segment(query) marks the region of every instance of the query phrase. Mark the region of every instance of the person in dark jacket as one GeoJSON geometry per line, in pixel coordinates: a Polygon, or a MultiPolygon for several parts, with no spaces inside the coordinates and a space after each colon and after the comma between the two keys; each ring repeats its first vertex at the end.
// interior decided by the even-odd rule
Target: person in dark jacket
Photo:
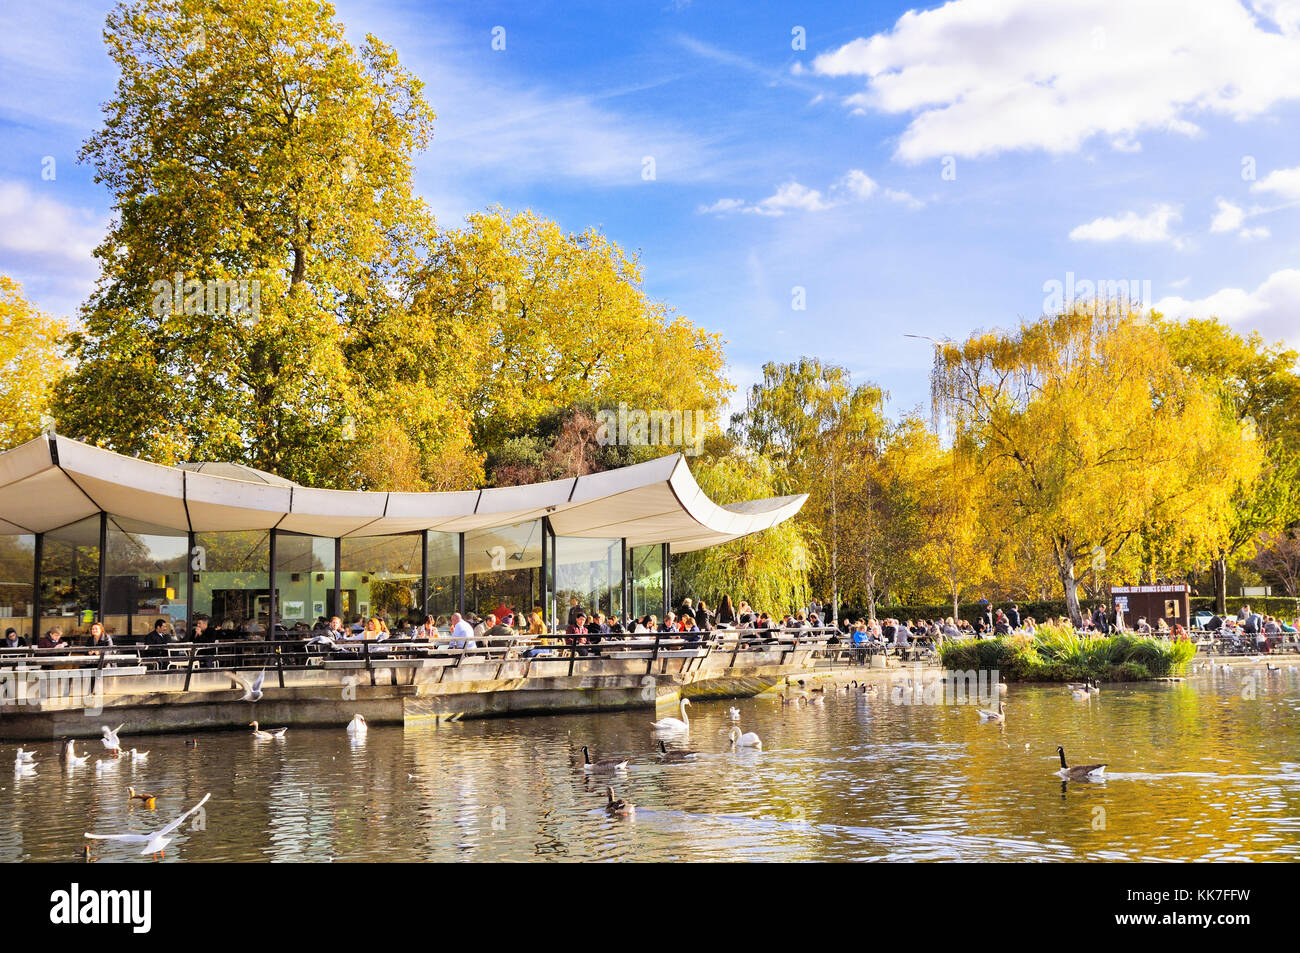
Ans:
{"type": "Polygon", "coordinates": [[[16,629],[10,627],[5,630],[3,640],[0,640],[0,647],[5,648],[14,648],[27,647],[28,643],[26,639],[19,636],[16,629]]]}

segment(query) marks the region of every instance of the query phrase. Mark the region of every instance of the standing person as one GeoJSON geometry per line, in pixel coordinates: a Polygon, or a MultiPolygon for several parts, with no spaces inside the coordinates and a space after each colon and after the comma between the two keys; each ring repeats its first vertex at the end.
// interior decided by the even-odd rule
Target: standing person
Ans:
{"type": "Polygon", "coordinates": [[[585,617],[586,613],[582,608],[579,601],[576,597],[570,597],[570,604],[568,612],[567,623],[568,626],[573,626],[576,622],[577,617],[581,614],[585,617]]]}
{"type": "Polygon", "coordinates": [[[738,616],[732,603],[731,596],[727,594],[722,597],[722,601],[717,613],[716,622],[720,625],[735,626],[738,620],[738,616]]]}
{"type": "Polygon", "coordinates": [[[1020,629],[1022,622],[1020,613],[1017,604],[1013,602],[1010,606],[1007,614],[1007,618],[1011,628],[1014,631],[1020,629]]]}
{"type": "Polygon", "coordinates": [[[705,600],[701,599],[696,609],[694,617],[697,626],[701,632],[710,632],[715,626],[716,615],[713,611],[709,609],[705,600]]]}
{"type": "Polygon", "coordinates": [[[695,621],[695,609],[691,597],[686,597],[678,611],[677,616],[679,620],[684,621],[686,617],[689,617],[695,621]]]}

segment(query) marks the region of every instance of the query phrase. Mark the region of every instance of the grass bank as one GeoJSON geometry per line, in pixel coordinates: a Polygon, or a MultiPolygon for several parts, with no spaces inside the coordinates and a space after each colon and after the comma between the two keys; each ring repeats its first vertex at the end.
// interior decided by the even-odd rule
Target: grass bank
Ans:
{"type": "Polygon", "coordinates": [[[953,670],[998,670],[1002,679],[1009,681],[1075,681],[1090,677],[1102,681],[1138,681],[1181,673],[1197,651],[1193,644],[1133,635],[1095,636],[1078,634],[1069,626],[1042,626],[1034,636],[1019,634],[981,640],[949,641],[940,649],[940,658],[945,668],[953,670]]]}

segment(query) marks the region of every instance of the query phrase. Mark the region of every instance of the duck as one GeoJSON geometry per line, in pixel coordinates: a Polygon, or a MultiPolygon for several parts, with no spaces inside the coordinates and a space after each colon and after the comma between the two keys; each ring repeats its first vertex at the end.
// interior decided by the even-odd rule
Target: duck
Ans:
{"type": "Polygon", "coordinates": [[[582,748],[583,756],[583,773],[594,773],[601,774],[627,770],[628,759],[609,758],[592,761],[589,755],[588,748],[585,744],[582,748]]]}
{"type": "Polygon", "coordinates": [[[133,764],[146,762],[149,756],[149,751],[141,752],[134,748],[133,748],[129,750],[131,757],[131,761],[133,764]]]}
{"type": "Polygon", "coordinates": [[[731,743],[732,747],[752,747],[759,750],[763,749],[761,740],[757,734],[752,732],[746,732],[742,734],[738,727],[733,727],[728,736],[731,743]]]}
{"type": "Polygon", "coordinates": [[[288,729],[287,727],[277,728],[262,730],[258,721],[254,721],[249,723],[253,730],[253,735],[258,740],[264,740],[283,739],[288,729]]]}
{"type": "Polygon", "coordinates": [[[185,741],[185,746],[188,748],[197,748],[199,744],[196,737],[185,741]]]}
{"type": "Polygon", "coordinates": [[[89,762],[89,753],[82,756],[75,755],[75,741],[70,739],[65,746],[65,759],[68,767],[73,768],[83,766],[89,762]]]}
{"type": "Polygon", "coordinates": [[[125,727],[124,722],[115,729],[109,729],[106,725],[101,727],[101,731],[103,736],[101,740],[104,747],[113,752],[115,757],[119,756],[120,752],[120,740],[117,734],[125,727]]]}
{"type": "Polygon", "coordinates": [[[86,838],[101,840],[118,840],[133,843],[144,843],[141,855],[152,855],[156,857],[165,857],[165,847],[172,839],[169,835],[193,814],[200,810],[210,797],[208,792],[198,804],[158,830],[143,834],[128,833],[122,834],[100,834],[84,833],[86,838]]]}
{"type": "Polygon", "coordinates": [[[129,801],[139,800],[147,808],[151,810],[156,807],[156,795],[147,793],[137,793],[133,787],[128,786],[129,801]]]}
{"type": "Polygon", "coordinates": [[[607,787],[607,799],[606,812],[613,816],[626,817],[635,815],[635,805],[630,801],[625,798],[620,798],[616,799],[612,787],[607,787]]]}
{"type": "Polygon", "coordinates": [[[995,723],[999,724],[1004,723],[1005,718],[1003,701],[999,700],[997,710],[978,710],[977,714],[982,723],[995,723]]]}
{"type": "Polygon", "coordinates": [[[1061,765],[1061,770],[1057,772],[1059,776],[1067,780],[1097,780],[1102,779],[1107,763],[1084,765],[1072,767],[1068,766],[1063,746],[1058,746],[1057,750],[1061,765]]]}
{"type": "Polygon", "coordinates": [[[251,682],[239,673],[226,673],[236,688],[244,689],[244,694],[239,701],[259,702],[263,696],[262,686],[265,678],[265,669],[263,669],[256,679],[251,682]]]}
{"type": "Polygon", "coordinates": [[[658,731],[689,731],[689,719],[685,708],[691,703],[688,698],[682,698],[679,706],[681,715],[681,719],[669,717],[653,722],[652,727],[658,731]]]}
{"type": "Polygon", "coordinates": [[[352,737],[356,738],[365,736],[368,730],[368,726],[365,717],[357,712],[351,721],[346,726],[347,733],[352,737]]]}
{"type": "Polygon", "coordinates": [[[660,759],[664,761],[673,762],[685,760],[695,757],[699,753],[694,750],[680,749],[675,749],[671,750],[667,749],[664,741],[661,738],[658,743],[660,750],[660,759]]]}

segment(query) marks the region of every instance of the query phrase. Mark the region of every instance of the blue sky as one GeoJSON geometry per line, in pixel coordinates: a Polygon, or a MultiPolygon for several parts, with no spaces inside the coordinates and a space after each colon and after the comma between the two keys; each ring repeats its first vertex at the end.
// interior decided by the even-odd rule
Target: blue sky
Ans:
{"type": "MultiPolygon", "coordinates": [[[[354,41],[373,31],[420,77],[438,117],[431,147],[417,159],[417,186],[445,227],[488,205],[533,209],[576,231],[593,224],[642,258],[648,292],[724,338],[738,401],[765,361],[817,355],[887,388],[895,412],[925,403],[930,352],[906,333],[957,337],[1039,315],[1050,281],[1149,281],[1152,301],[1169,313],[1210,314],[1300,346],[1300,3],[1295,0],[1144,0],[962,0],[924,8],[892,3],[438,3],[347,0],[336,7],[354,41]],[[493,28],[504,27],[505,50],[493,50],[493,28]],[[793,308],[800,287],[807,307],[793,308]]],[[[74,160],[116,79],[99,36],[109,3],[6,4],[0,16],[0,265],[45,309],[72,314],[96,276],[90,253],[111,213],[108,196],[74,160]]]]}

